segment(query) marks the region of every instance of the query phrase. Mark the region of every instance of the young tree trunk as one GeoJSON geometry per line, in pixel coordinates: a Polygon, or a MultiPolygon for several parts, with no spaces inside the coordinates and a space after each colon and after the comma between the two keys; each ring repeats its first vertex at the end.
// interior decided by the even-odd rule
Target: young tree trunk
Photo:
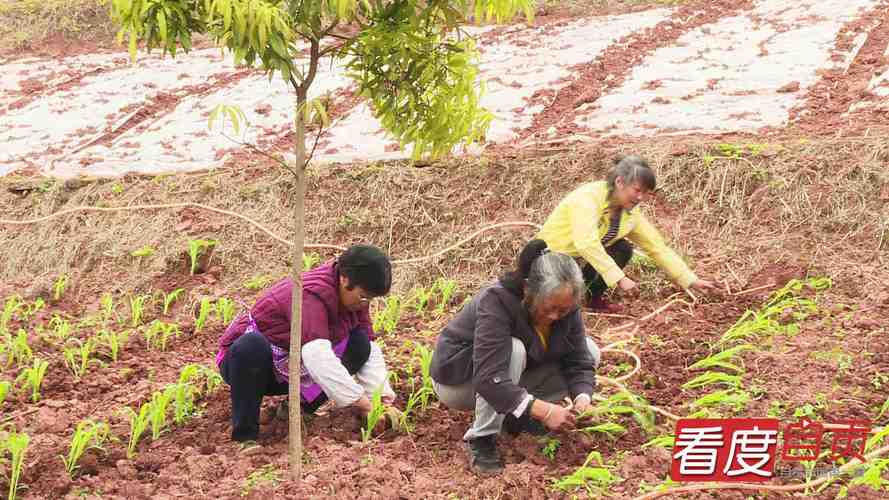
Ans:
{"type": "Polygon", "coordinates": [[[304,114],[302,110],[306,102],[306,91],[298,87],[295,123],[295,160],[294,171],[296,176],[294,188],[293,205],[294,226],[292,259],[293,279],[291,332],[289,358],[289,456],[291,477],[295,481],[301,481],[302,450],[301,415],[301,327],[303,284],[302,277],[305,234],[304,220],[305,214],[305,169],[306,159],[304,114]]]}

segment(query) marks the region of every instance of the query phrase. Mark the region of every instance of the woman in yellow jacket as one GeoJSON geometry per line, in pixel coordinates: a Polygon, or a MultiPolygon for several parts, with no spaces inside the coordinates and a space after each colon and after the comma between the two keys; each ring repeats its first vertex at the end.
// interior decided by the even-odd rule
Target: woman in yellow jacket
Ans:
{"type": "Polygon", "coordinates": [[[633,155],[619,160],[609,173],[606,180],[587,183],[577,188],[563,199],[548,218],[537,237],[545,241],[551,250],[582,259],[582,270],[588,293],[587,306],[594,309],[615,312],[620,307],[603,300],[602,295],[607,288],[617,286],[626,293],[636,288],[636,283],[625,275],[623,269],[630,260],[633,250],[631,242],[637,245],[665,271],[675,283],[684,288],[693,288],[706,291],[717,288],[712,282],[698,278],[680,257],[665,244],[659,232],[636,207],[656,186],[655,174],[643,158],[633,155]]]}

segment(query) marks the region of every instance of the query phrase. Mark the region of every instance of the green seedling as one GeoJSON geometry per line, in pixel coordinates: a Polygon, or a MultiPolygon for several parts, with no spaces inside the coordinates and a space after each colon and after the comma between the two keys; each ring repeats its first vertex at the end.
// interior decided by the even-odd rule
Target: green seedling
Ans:
{"type": "Polygon", "coordinates": [[[18,488],[18,484],[21,477],[24,466],[24,458],[30,442],[30,436],[24,433],[11,433],[5,440],[4,446],[9,453],[11,457],[9,472],[9,481],[8,500],[15,500],[18,488]]]}
{"type": "Polygon", "coordinates": [[[889,480],[883,479],[883,474],[889,467],[889,459],[876,459],[867,462],[865,471],[850,481],[849,486],[866,486],[877,491],[884,491],[889,490],[889,480]]]}
{"type": "Polygon", "coordinates": [[[263,289],[273,282],[273,277],[266,275],[258,275],[251,278],[246,282],[244,283],[244,287],[250,290],[259,290],[263,289]]]}
{"type": "Polygon", "coordinates": [[[396,295],[390,295],[385,301],[383,310],[376,313],[373,318],[373,328],[375,332],[383,332],[390,334],[394,332],[400,318],[402,310],[402,302],[400,297],[396,295]]]}
{"type": "Polygon", "coordinates": [[[692,403],[692,407],[699,407],[706,408],[718,406],[731,408],[736,412],[742,411],[750,400],[750,396],[748,392],[737,390],[723,390],[707,394],[698,399],[692,403]]]}
{"type": "Polygon", "coordinates": [[[448,306],[457,289],[457,282],[453,280],[443,278],[439,278],[436,282],[433,288],[438,290],[440,294],[440,299],[435,311],[440,315],[444,313],[445,308],[448,306]]]}
{"type": "Polygon", "coordinates": [[[600,402],[579,416],[578,420],[588,419],[586,418],[607,419],[625,415],[629,415],[638,423],[646,433],[650,434],[654,432],[655,428],[655,418],[650,406],[642,397],[627,391],[621,391],[600,402]]]}
{"type": "Polygon", "coordinates": [[[551,461],[555,461],[555,456],[557,452],[561,445],[561,441],[556,438],[546,438],[546,437],[541,440],[542,447],[541,452],[545,457],[551,461]]]}
{"type": "Polygon", "coordinates": [[[90,338],[85,341],[79,339],[71,338],[68,343],[74,345],[63,348],[63,356],[65,364],[78,381],[87,371],[90,365],[94,364],[103,365],[102,361],[92,358],[96,345],[96,339],[90,338]]]}
{"type": "Polygon", "coordinates": [[[704,387],[710,385],[719,384],[727,386],[731,388],[740,388],[741,384],[741,377],[738,375],[732,375],[720,372],[710,371],[698,376],[682,385],[682,389],[694,389],[704,387]]]}
{"type": "Polygon", "coordinates": [[[33,356],[32,350],[29,345],[27,332],[23,329],[19,329],[15,338],[11,338],[7,337],[4,348],[0,349],[0,352],[4,352],[6,357],[6,369],[13,365],[20,367],[32,360],[33,356]]]}
{"type": "Polygon", "coordinates": [[[371,438],[374,430],[380,421],[385,415],[385,409],[382,403],[382,397],[381,397],[383,386],[381,385],[373,394],[371,402],[372,406],[371,411],[368,413],[366,427],[361,430],[362,442],[368,442],[371,438]]]}
{"type": "Polygon", "coordinates": [[[581,431],[590,434],[600,433],[606,435],[613,440],[627,432],[627,429],[623,426],[619,424],[611,422],[604,423],[579,429],[581,431]]]}
{"type": "Polygon", "coordinates": [[[220,374],[215,370],[213,370],[204,365],[198,364],[188,364],[180,371],[179,384],[191,384],[198,395],[212,393],[222,384],[223,380],[220,374]],[[201,377],[203,377],[203,383],[195,382],[201,377]]]}
{"type": "Polygon", "coordinates": [[[312,269],[318,265],[321,261],[321,257],[317,254],[312,252],[308,252],[303,254],[302,258],[303,266],[303,271],[307,271],[312,269]]]}
{"type": "Polygon", "coordinates": [[[202,255],[204,251],[213,247],[219,242],[216,240],[209,240],[200,239],[196,240],[189,240],[188,245],[188,253],[190,260],[190,274],[194,275],[197,269],[198,262],[198,258],[202,255]]]}
{"type": "Polygon", "coordinates": [[[688,367],[688,370],[701,370],[715,367],[719,367],[735,371],[737,373],[743,373],[744,369],[730,362],[738,354],[746,350],[753,350],[754,346],[750,344],[743,344],[725,350],[712,355],[697,362],[688,367]]]}
{"type": "Polygon", "coordinates": [[[657,447],[669,449],[673,448],[675,444],[675,436],[671,435],[663,435],[652,439],[642,445],[642,449],[653,447],[657,447]]]}
{"type": "Polygon", "coordinates": [[[168,323],[158,320],[154,320],[144,332],[145,343],[148,350],[154,348],[164,352],[166,348],[169,338],[174,336],[178,338],[180,331],[179,326],[172,323],[168,323]]]}
{"type": "Polygon", "coordinates": [[[419,314],[424,314],[430,300],[434,294],[435,290],[434,287],[427,288],[420,287],[414,291],[410,302],[414,305],[415,311],[419,314]]]}
{"type": "Polygon", "coordinates": [[[178,288],[168,294],[161,292],[163,295],[163,309],[162,313],[164,316],[168,315],[171,305],[177,300],[180,295],[184,290],[183,288],[178,288]]]}
{"type": "Polygon", "coordinates": [[[173,404],[174,423],[180,425],[186,422],[195,412],[195,388],[186,382],[181,382],[167,386],[167,390],[171,391],[173,404]]]}
{"type": "Polygon", "coordinates": [[[2,405],[5,400],[11,389],[12,385],[9,381],[0,381],[0,405],[2,405]]]}
{"type": "Polygon", "coordinates": [[[44,379],[48,366],[48,362],[34,358],[32,366],[25,369],[20,373],[16,380],[16,384],[25,389],[30,390],[32,403],[40,400],[40,388],[44,379]]]}
{"type": "Polygon", "coordinates": [[[131,459],[135,456],[137,446],[142,435],[148,427],[149,423],[149,414],[151,410],[151,403],[147,402],[141,405],[138,414],[129,407],[124,407],[124,412],[127,416],[130,424],[130,433],[127,451],[127,457],[131,459]]]}
{"type": "Polygon", "coordinates": [[[20,297],[14,295],[9,297],[5,300],[2,315],[0,315],[0,334],[8,332],[8,325],[14,315],[20,308],[22,304],[20,297]]]}
{"type": "Polygon", "coordinates": [[[430,398],[435,395],[433,384],[433,380],[431,376],[431,364],[433,355],[433,351],[426,346],[415,342],[414,345],[414,354],[419,363],[421,370],[421,377],[422,383],[420,399],[420,409],[425,412],[428,406],[430,398]]]}
{"type": "Polygon", "coordinates": [[[144,309],[146,302],[150,299],[150,295],[138,295],[136,296],[130,297],[131,323],[131,327],[136,328],[140,326],[143,322],[144,309]]]}
{"type": "Polygon", "coordinates": [[[168,389],[154,392],[150,406],[148,417],[151,424],[152,437],[153,441],[158,439],[167,426],[167,416],[169,404],[173,397],[173,391],[168,389]]]}
{"type": "Polygon", "coordinates": [[[104,354],[108,356],[112,362],[117,362],[121,348],[126,344],[129,338],[129,333],[125,331],[115,332],[108,330],[102,330],[96,337],[96,339],[98,346],[104,348],[105,352],[104,354]]]}
{"type": "Polygon", "coordinates": [[[57,278],[53,285],[53,300],[57,302],[61,299],[66,289],[68,281],[68,275],[62,275],[58,278],[57,278]]]}
{"type": "Polygon", "coordinates": [[[148,257],[153,256],[156,250],[152,247],[148,245],[144,246],[131,252],[131,256],[138,258],[148,257]]]}
{"type": "Polygon", "coordinates": [[[583,465],[571,474],[560,479],[554,481],[553,487],[558,490],[565,492],[571,492],[583,487],[591,497],[598,497],[607,491],[608,487],[621,479],[603,466],[601,454],[596,451],[592,451],[588,456],[583,465]],[[600,467],[590,467],[590,463],[595,460],[599,463],[600,467]]]}
{"type": "Polygon", "coordinates": [[[19,306],[20,318],[23,320],[28,320],[45,307],[45,301],[41,298],[36,298],[32,305],[25,302],[21,303],[20,308],[19,306]]]}
{"type": "Polygon", "coordinates": [[[234,318],[236,311],[236,306],[234,301],[225,297],[220,297],[217,301],[215,308],[219,318],[223,324],[228,325],[234,318]]]}
{"type": "Polygon", "coordinates": [[[195,331],[196,333],[202,330],[204,327],[211,314],[215,309],[215,308],[210,298],[205,297],[201,300],[199,312],[198,316],[195,322],[195,331]]]}
{"type": "Polygon", "coordinates": [[[275,468],[274,464],[267,464],[261,468],[250,473],[245,481],[244,485],[241,492],[241,496],[244,497],[248,496],[256,487],[262,484],[269,485],[272,487],[276,486],[280,481],[280,473],[275,468]]]}
{"type": "Polygon", "coordinates": [[[69,321],[58,315],[53,315],[49,322],[49,326],[53,329],[53,336],[57,341],[66,342],[73,332],[73,328],[69,321]]]}
{"type": "Polygon", "coordinates": [[[111,433],[108,424],[101,422],[94,422],[91,420],[84,420],[79,422],[72,437],[68,455],[67,456],[61,456],[66,471],[73,480],[76,476],[77,464],[85,452],[90,449],[94,449],[103,450],[102,445],[111,433]]]}
{"type": "Polygon", "coordinates": [[[111,294],[106,293],[101,297],[100,301],[100,305],[102,313],[102,317],[104,322],[112,321],[114,318],[114,311],[113,298],[111,294]]]}

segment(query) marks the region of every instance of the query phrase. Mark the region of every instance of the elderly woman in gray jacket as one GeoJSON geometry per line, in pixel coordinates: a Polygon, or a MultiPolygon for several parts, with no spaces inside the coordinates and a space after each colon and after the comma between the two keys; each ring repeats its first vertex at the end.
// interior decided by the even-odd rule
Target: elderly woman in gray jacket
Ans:
{"type": "Polygon", "coordinates": [[[470,469],[483,474],[499,473],[504,467],[496,447],[496,437],[503,428],[514,433],[525,431],[537,434],[546,432],[540,424],[551,430],[574,426],[573,411],[583,411],[589,406],[595,386],[595,374],[600,358],[598,347],[585,334],[579,305],[585,289],[581,271],[574,260],[566,255],[548,251],[544,240],[532,240],[521,252],[516,270],[501,277],[497,282],[482,289],[444,329],[438,339],[431,366],[431,372],[437,397],[450,408],[475,411],[474,421],[463,437],[468,446],[470,469]],[[573,408],[559,404],[567,395],[573,399],[573,408]]]}

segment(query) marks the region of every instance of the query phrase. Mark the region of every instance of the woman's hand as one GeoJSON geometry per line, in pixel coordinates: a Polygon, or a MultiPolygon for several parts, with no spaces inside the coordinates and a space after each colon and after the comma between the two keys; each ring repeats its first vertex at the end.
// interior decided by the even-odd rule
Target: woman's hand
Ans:
{"type": "Polygon", "coordinates": [[[719,290],[715,283],[707,280],[698,279],[688,287],[707,293],[708,292],[715,292],[719,290]]]}
{"type": "Polygon", "coordinates": [[[580,394],[573,400],[573,409],[575,413],[579,415],[584,413],[590,408],[591,404],[591,397],[586,394],[580,394]]]}
{"type": "Polygon", "coordinates": [[[557,404],[539,400],[534,400],[532,408],[532,417],[538,420],[551,430],[556,431],[573,426],[575,422],[575,418],[570,407],[564,407],[557,404]]]}
{"type": "Polygon", "coordinates": [[[627,277],[624,277],[619,280],[617,284],[620,289],[625,292],[632,292],[637,286],[636,282],[627,277]]]}

